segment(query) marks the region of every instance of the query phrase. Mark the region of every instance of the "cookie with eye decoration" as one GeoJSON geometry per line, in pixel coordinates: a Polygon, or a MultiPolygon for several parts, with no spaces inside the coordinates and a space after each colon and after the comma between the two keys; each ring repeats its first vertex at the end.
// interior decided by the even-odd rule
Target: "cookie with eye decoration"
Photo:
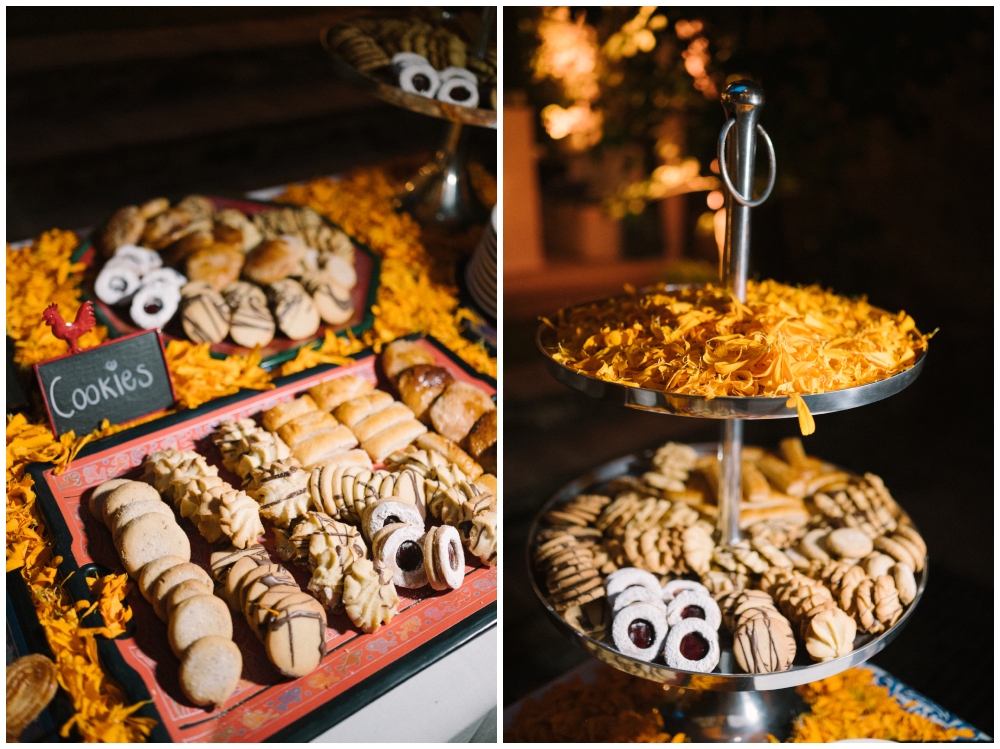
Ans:
{"type": "Polygon", "coordinates": [[[705,620],[694,618],[688,618],[670,628],[664,647],[664,658],[668,666],[682,670],[709,674],[718,665],[720,654],[717,631],[705,620]]]}
{"type": "Polygon", "coordinates": [[[693,581],[681,579],[669,581],[662,586],[662,598],[665,603],[669,603],[677,594],[683,591],[693,591],[707,595],[711,595],[707,587],[700,583],[693,581]]]}
{"type": "Polygon", "coordinates": [[[707,594],[691,590],[679,591],[667,605],[667,621],[672,627],[690,618],[703,620],[716,631],[721,625],[721,612],[717,603],[707,594]]]}
{"type": "Polygon", "coordinates": [[[460,534],[454,527],[446,525],[430,528],[422,540],[425,572],[428,582],[434,590],[446,590],[460,588],[464,580],[465,560],[460,534]]]}
{"type": "Polygon", "coordinates": [[[396,586],[409,589],[421,588],[428,583],[425,567],[423,547],[420,542],[424,535],[423,529],[402,523],[394,523],[383,527],[374,537],[372,543],[372,554],[375,561],[385,566],[392,574],[392,581],[396,586]]]}
{"type": "Polygon", "coordinates": [[[661,599],[654,593],[644,586],[639,585],[635,585],[627,588],[616,596],[613,606],[613,613],[617,614],[624,607],[637,602],[648,602],[661,609],[665,615],[667,608],[661,599]]]}
{"type": "Polygon", "coordinates": [[[628,587],[639,585],[649,588],[651,592],[662,595],[662,589],[658,580],[652,573],[633,567],[623,567],[609,574],[605,580],[605,587],[608,600],[613,606],[616,596],[628,587]]]}
{"type": "Polygon", "coordinates": [[[668,631],[668,626],[664,614],[655,604],[647,602],[635,602],[621,609],[614,617],[612,627],[613,640],[618,650],[624,654],[640,660],[651,661],[657,657],[668,631]]]}

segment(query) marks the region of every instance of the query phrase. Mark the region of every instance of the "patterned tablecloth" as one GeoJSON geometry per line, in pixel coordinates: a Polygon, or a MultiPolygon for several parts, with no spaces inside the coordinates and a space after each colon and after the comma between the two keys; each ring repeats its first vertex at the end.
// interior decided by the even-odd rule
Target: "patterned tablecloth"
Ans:
{"type": "MultiPolygon", "coordinates": [[[[872,664],[866,664],[862,667],[873,671],[875,684],[888,689],[889,695],[897,699],[904,705],[913,703],[908,709],[912,712],[919,714],[947,728],[968,729],[975,735],[968,741],[993,742],[991,737],[975,728],[898,680],[884,670],[872,664]]],[[[601,664],[595,660],[590,660],[576,667],[522,699],[507,707],[504,711],[503,728],[505,732],[511,728],[515,718],[526,700],[537,699],[557,685],[569,681],[579,675],[585,682],[591,682],[601,664]]]]}

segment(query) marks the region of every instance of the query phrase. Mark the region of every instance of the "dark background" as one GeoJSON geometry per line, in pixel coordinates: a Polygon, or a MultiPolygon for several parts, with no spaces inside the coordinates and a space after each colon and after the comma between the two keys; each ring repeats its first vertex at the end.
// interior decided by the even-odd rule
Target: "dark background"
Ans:
{"type": "MultiPolygon", "coordinates": [[[[411,159],[417,167],[441,143],[448,123],[382,103],[336,78],[319,41],[321,29],[351,15],[374,12],[364,8],[68,8],[7,8],[7,241],[26,238],[53,227],[68,229],[94,226],[120,206],[161,195],[176,198],[192,192],[235,196],[251,190],[343,171],[357,165],[382,163],[395,158],[411,159]]],[[[491,171],[495,171],[496,133],[471,127],[470,149],[491,171]]]]}
{"type": "MultiPolygon", "coordinates": [[[[930,576],[925,596],[904,632],[874,662],[987,733],[993,733],[993,431],[992,427],[993,285],[993,9],[665,9],[668,19],[702,18],[710,35],[731,35],[735,51],[724,72],[750,74],[765,88],[766,103],[761,120],[777,148],[778,184],[768,203],[753,212],[752,274],[791,283],[820,283],[846,295],[867,294],[873,303],[892,310],[906,309],[924,331],[936,329],[923,374],[910,388],[894,398],[861,409],[817,417],[817,432],[805,440],[806,451],[855,470],[876,472],[913,517],[929,546],[930,576]]],[[[527,528],[539,505],[573,477],[615,457],[668,440],[717,440],[717,423],[634,412],[569,391],[546,376],[532,342],[536,324],[508,319],[504,332],[505,442],[505,704],[511,703],[585,658],[551,626],[530,589],[523,559],[527,528]]],[[[522,66],[527,55],[509,10],[505,14],[505,85],[516,86],[528,80],[522,66]]],[[[798,431],[793,420],[748,423],[746,441],[770,446],[798,431]]],[[[712,159],[713,140],[696,136],[706,128],[716,135],[723,122],[721,106],[710,123],[694,123],[691,148],[704,165],[712,159]]]]}

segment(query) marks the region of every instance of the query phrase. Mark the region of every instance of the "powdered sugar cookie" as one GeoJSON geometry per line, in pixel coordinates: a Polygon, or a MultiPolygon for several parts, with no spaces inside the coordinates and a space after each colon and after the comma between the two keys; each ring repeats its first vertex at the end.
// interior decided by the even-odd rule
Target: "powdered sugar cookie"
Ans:
{"type": "Polygon", "coordinates": [[[682,670],[709,674],[717,666],[720,656],[717,631],[705,620],[694,618],[688,618],[671,627],[664,646],[664,657],[668,666],[682,670]]]}
{"type": "Polygon", "coordinates": [[[618,650],[624,654],[640,660],[651,661],[658,655],[668,631],[668,626],[663,612],[654,604],[647,602],[635,602],[621,609],[614,617],[612,627],[613,640],[618,650]]]}

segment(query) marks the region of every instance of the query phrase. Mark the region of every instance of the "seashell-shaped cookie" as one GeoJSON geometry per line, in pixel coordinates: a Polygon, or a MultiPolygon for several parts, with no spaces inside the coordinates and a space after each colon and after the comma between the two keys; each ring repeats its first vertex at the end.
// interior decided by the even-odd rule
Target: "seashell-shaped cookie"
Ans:
{"type": "Polygon", "coordinates": [[[352,563],[344,582],[343,601],[346,612],[353,623],[366,633],[376,632],[383,624],[387,624],[397,612],[396,610],[399,600],[393,583],[391,570],[374,564],[369,559],[359,559],[352,563]]]}
{"type": "Polygon", "coordinates": [[[222,499],[220,509],[220,524],[222,533],[231,540],[233,546],[237,548],[247,548],[255,544],[258,538],[264,535],[264,529],[260,519],[257,503],[243,491],[237,491],[233,490],[225,494],[222,499]]]}
{"type": "Polygon", "coordinates": [[[847,654],[853,650],[853,644],[857,631],[857,626],[854,620],[838,607],[820,613],[809,621],[804,638],[807,651],[814,660],[820,662],[829,661],[847,654]]]}
{"type": "Polygon", "coordinates": [[[212,439],[213,443],[218,447],[223,458],[223,463],[227,470],[235,472],[240,459],[249,449],[247,442],[248,438],[260,430],[255,421],[251,417],[238,420],[225,420],[217,429],[212,439]]]}

